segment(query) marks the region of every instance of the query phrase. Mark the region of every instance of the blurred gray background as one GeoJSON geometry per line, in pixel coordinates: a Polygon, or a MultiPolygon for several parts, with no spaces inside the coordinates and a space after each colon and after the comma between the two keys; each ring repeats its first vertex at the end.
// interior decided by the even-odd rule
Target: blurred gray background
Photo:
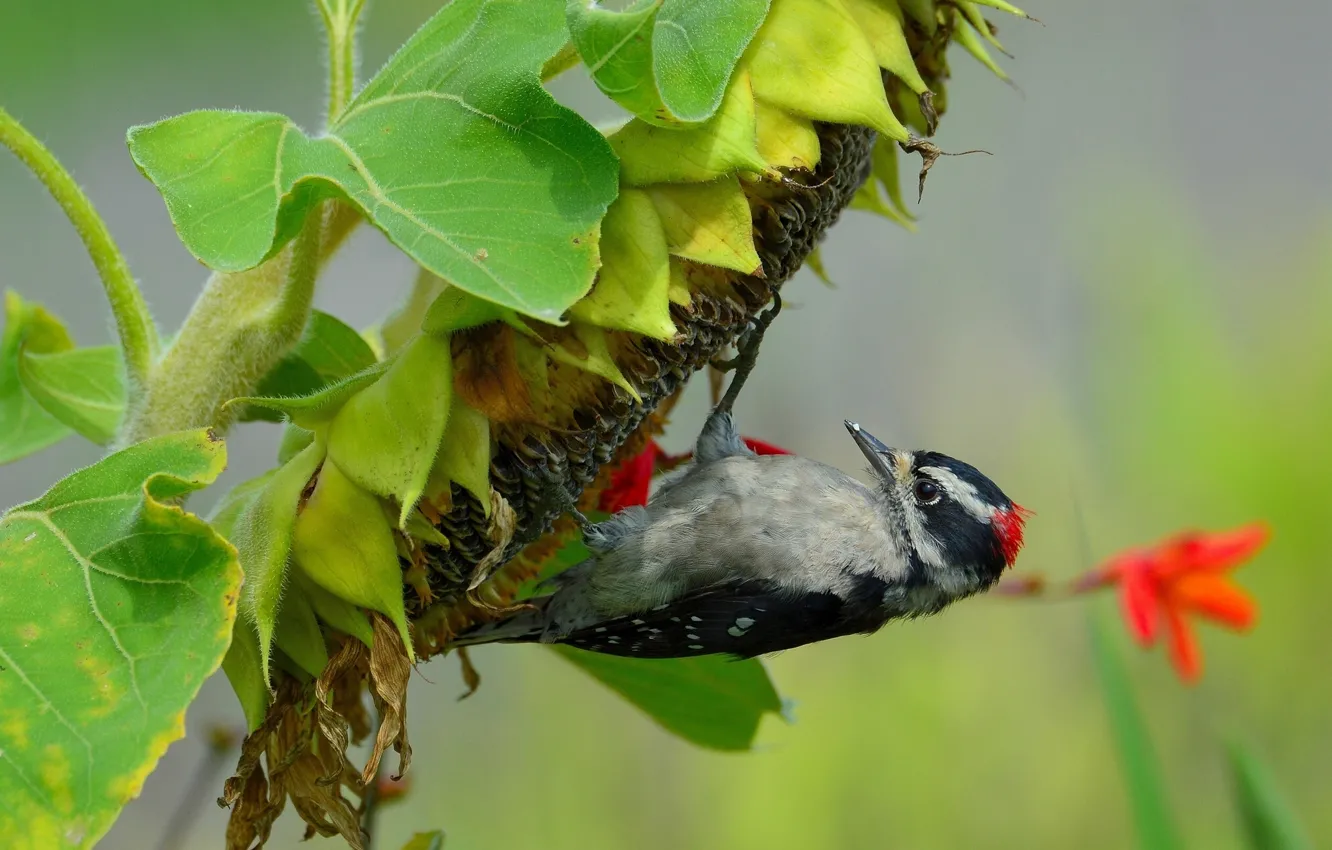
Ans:
{"type": "MultiPolygon", "coordinates": [[[[944,451],[975,463],[1036,512],[1022,566],[1065,578],[1087,565],[1077,525],[1085,521],[1093,558],[1191,524],[1216,529],[1264,516],[1275,524],[1278,543],[1238,577],[1264,605],[1263,623],[1247,638],[1204,629],[1208,678],[1192,691],[1175,682],[1160,652],[1131,657],[1186,835],[1195,847],[1238,847],[1217,734],[1239,730],[1259,747],[1317,836],[1332,843],[1326,788],[1332,691],[1321,654],[1332,634],[1320,610],[1329,586],[1325,442],[1332,398],[1329,225],[1332,5],[1312,0],[1029,1],[1038,24],[991,15],[1015,60],[997,57],[1022,89],[1019,94],[955,49],[948,111],[936,140],[947,149],[987,148],[996,155],[944,160],[931,173],[915,235],[863,213],[847,213],[823,252],[834,290],[803,272],[786,289],[790,309],[775,326],[738,412],[744,432],[853,471],[862,465],[840,422],[853,417],[890,442],[944,451]]],[[[780,689],[798,701],[796,726],[772,723],[757,754],[719,757],[674,740],[554,655],[526,646],[476,652],[484,686],[465,703],[453,659],[426,665],[414,679],[410,714],[416,787],[406,803],[384,810],[380,848],[396,847],[415,830],[443,827],[458,848],[1127,847],[1132,829],[1085,643],[1087,605],[984,599],[934,619],[781,655],[770,662],[780,689]]],[[[8,0],[0,5],[0,102],[54,150],[101,209],[167,331],[182,320],[206,273],[176,240],[161,200],[125,152],[125,128],[202,106],[282,111],[311,131],[322,120],[324,56],[315,18],[305,2],[85,3],[8,0]]],[[[0,154],[0,283],[52,308],[85,345],[110,341],[109,321],[90,262],[58,208],[12,157],[0,154]]],[[[220,675],[189,712],[188,730],[102,845],[117,850],[152,846],[205,749],[204,729],[243,721],[220,675]]],[[[325,281],[318,306],[362,327],[389,311],[412,277],[411,264],[371,228],[362,228],[325,281]]],[[[31,497],[98,451],[74,440],[0,470],[0,507],[31,497]]],[[[438,4],[372,2],[364,32],[364,69],[372,73],[438,4]]],[[[197,504],[269,465],[278,429],[255,424],[233,432],[226,482],[197,504]]],[[[667,448],[685,448],[703,418],[707,392],[700,381],[676,413],[667,448]]],[[[595,121],[610,115],[585,80],[572,73],[552,90],[595,121]]],[[[219,847],[226,814],[204,801],[189,847],[219,847]]],[[[300,822],[289,809],[271,847],[295,846],[300,822]]]]}

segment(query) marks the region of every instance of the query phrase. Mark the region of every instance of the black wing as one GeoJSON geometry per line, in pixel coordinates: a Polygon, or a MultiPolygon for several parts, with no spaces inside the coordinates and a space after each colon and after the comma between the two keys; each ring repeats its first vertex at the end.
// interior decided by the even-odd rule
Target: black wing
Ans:
{"type": "Polygon", "coordinates": [[[830,593],[797,594],[768,582],[750,580],[728,582],[693,591],[668,604],[639,613],[610,620],[572,632],[559,642],[581,649],[619,656],[647,658],[689,657],[721,653],[747,658],[839,636],[876,631],[887,619],[881,602],[886,585],[880,579],[865,577],[866,586],[845,599],[830,593]]]}

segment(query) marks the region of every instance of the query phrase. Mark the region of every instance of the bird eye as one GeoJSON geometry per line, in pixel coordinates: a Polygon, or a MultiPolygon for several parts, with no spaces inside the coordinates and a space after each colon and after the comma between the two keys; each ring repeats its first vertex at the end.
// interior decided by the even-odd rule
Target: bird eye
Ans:
{"type": "Polygon", "coordinates": [[[916,499],[923,504],[932,504],[938,501],[940,497],[940,488],[936,483],[928,479],[921,478],[916,483],[914,489],[916,499]]]}

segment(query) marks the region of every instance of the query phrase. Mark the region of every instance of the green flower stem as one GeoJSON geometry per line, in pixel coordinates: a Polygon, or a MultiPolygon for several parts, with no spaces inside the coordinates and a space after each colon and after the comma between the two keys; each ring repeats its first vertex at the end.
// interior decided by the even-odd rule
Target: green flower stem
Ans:
{"type": "Polygon", "coordinates": [[[0,108],[0,143],[11,150],[40,180],[60,205],[80,236],[103,283],[115,321],[126,368],[126,377],[132,398],[146,385],[159,344],[158,333],[151,314],[122,254],[93,205],[74,180],[47,148],[6,111],[0,108]]]}
{"type": "Polygon", "coordinates": [[[130,411],[120,444],[127,445],[157,435],[199,427],[212,427],[222,433],[233,423],[238,411],[225,405],[229,400],[250,393],[259,380],[299,341],[308,320],[319,270],[360,219],[355,210],[334,202],[311,214],[296,239],[272,259],[253,269],[233,274],[214,273],[152,376],[141,405],[130,411]]]}
{"type": "Polygon", "coordinates": [[[329,65],[329,85],[328,120],[330,124],[339,117],[350,101],[355,88],[356,42],[357,23],[365,4],[365,0],[317,0],[317,6],[328,37],[329,65]]]}

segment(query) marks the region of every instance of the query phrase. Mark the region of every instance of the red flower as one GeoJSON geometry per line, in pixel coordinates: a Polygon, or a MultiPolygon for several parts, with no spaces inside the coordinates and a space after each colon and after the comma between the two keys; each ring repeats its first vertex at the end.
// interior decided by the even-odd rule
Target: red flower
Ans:
{"type": "Polygon", "coordinates": [[[1268,526],[1257,522],[1225,533],[1182,532],[1150,548],[1129,550],[1117,556],[1077,583],[1075,590],[1084,591],[1118,582],[1123,613],[1129,630],[1143,647],[1152,647],[1163,629],[1167,632],[1171,660],[1183,681],[1193,683],[1202,673],[1202,660],[1197,641],[1186,619],[1186,613],[1202,616],[1236,630],[1247,630],[1256,620],[1257,608],[1255,601],[1225,574],[1256,554],[1270,538],[1268,526]]]}
{"type": "MultiPolygon", "coordinates": [[[[613,513],[625,507],[646,504],[652,479],[658,471],[672,468],[692,457],[692,452],[676,455],[670,455],[664,452],[654,440],[650,440],[642,452],[622,464],[612,475],[609,484],[600,496],[597,509],[609,513],[613,513]]],[[[756,438],[742,438],[747,446],[757,454],[762,455],[791,454],[786,450],[756,438]]]]}

